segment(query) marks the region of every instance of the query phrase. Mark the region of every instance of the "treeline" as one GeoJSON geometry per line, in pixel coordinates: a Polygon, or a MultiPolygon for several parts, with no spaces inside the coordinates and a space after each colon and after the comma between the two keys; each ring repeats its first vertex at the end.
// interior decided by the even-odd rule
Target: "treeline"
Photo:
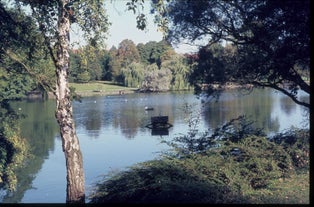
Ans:
{"type": "Polygon", "coordinates": [[[70,57],[71,61],[71,70],[69,79],[72,82],[84,83],[97,80],[110,81],[124,86],[137,88],[142,91],[156,91],[179,90],[190,89],[189,79],[189,75],[191,72],[191,68],[186,57],[176,53],[172,47],[165,41],[155,42],[157,41],[151,41],[145,44],[141,43],[137,45],[131,40],[125,39],[119,44],[118,48],[113,46],[110,50],[97,49],[90,46],[86,46],[76,50],[72,50],[70,57]]]}

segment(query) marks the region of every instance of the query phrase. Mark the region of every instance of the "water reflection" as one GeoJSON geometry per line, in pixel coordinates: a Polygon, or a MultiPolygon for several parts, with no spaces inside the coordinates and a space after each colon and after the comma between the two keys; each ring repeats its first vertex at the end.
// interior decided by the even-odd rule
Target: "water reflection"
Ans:
{"type": "Polygon", "coordinates": [[[291,104],[291,99],[290,99],[287,97],[281,97],[280,100],[280,102],[285,103],[280,105],[281,106],[281,110],[288,115],[292,114],[291,113],[295,112],[296,108],[296,105],[292,103],[291,104]]]}
{"type": "MultiPolygon", "coordinates": [[[[297,106],[290,98],[286,96],[282,96],[281,98],[280,96],[280,106],[282,111],[288,115],[290,115],[297,112],[298,108],[298,104],[297,106]]],[[[303,102],[309,102],[309,97],[305,95],[300,95],[300,97],[299,99],[303,102]]],[[[308,110],[309,109],[304,107],[303,109],[305,114],[309,112],[308,110]]]]}
{"type": "Polygon", "coordinates": [[[222,94],[219,101],[211,101],[205,104],[204,113],[204,120],[206,121],[208,128],[215,128],[227,121],[237,117],[241,115],[246,115],[250,120],[255,121],[255,126],[259,128],[264,128],[265,132],[275,131],[275,132],[279,130],[279,120],[270,116],[273,106],[274,99],[269,93],[264,90],[258,90],[254,89],[251,93],[247,95],[243,95],[240,91],[236,90],[231,90],[222,94]]]}
{"type": "MultiPolygon", "coordinates": [[[[304,119],[304,109],[283,95],[275,93],[271,90],[255,90],[249,95],[243,96],[238,90],[224,92],[218,102],[212,101],[203,103],[190,92],[150,94],[133,94],[110,96],[86,97],[81,102],[73,102],[74,117],[79,138],[82,146],[86,176],[86,183],[90,184],[95,178],[105,171],[105,167],[110,168],[129,166],[137,162],[153,158],[152,154],[164,146],[156,144],[159,142],[154,135],[158,133],[145,127],[149,123],[152,116],[166,115],[173,126],[161,135],[170,139],[181,133],[185,134],[188,129],[187,119],[189,115],[185,113],[185,105],[193,106],[194,116],[200,115],[200,123],[198,127],[200,131],[214,128],[232,119],[244,114],[257,123],[257,127],[264,128],[266,132],[271,133],[277,132],[293,125],[302,127],[301,123],[303,119],[308,124],[308,116],[304,119]],[[154,110],[146,111],[145,106],[153,107],[154,110]]],[[[19,109],[28,116],[22,121],[22,134],[28,141],[32,147],[33,156],[24,168],[18,174],[18,184],[17,191],[4,197],[2,202],[22,202],[26,200],[30,202],[36,202],[43,191],[50,192],[50,196],[43,198],[46,202],[64,202],[65,193],[58,187],[50,185],[60,185],[65,188],[65,178],[62,174],[58,183],[50,178],[59,177],[54,174],[56,168],[64,170],[65,168],[57,124],[54,116],[55,104],[53,100],[45,102],[36,101],[32,102],[26,101],[12,103],[14,108],[19,109]],[[33,188],[35,180],[37,183],[38,189],[33,188]],[[38,173],[43,177],[38,179],[38,173]],[[57,143],[57,149],[54,148],[57,143]]]]}
{"type": "Polygon", "coordinates": [[[129,95],[97,97],[89,97],[84,99],[82,103],[74,103],[74,116],[77,121],[77,127],[83,127],[91,136],[98,137],[99,134],[96,134],[94,130],[101,129],[105,130],[111,127],[121,130],[122,134],[129,139],[134,139],[139,131],[145,131],[145,125],[150,122],[150,117],[155,115],[166,114],[170,116],[170,121],[173,121],[175,104],[173,95],[169,94],[129,94],[129,95]],[[155,108],[153,111],[145,111],[145,106],[149,105],[155,108]]]}
{"type": "Polygon", "coordinates": [[[45,102],[37,101],[30,101],[16,102],[10,103],[14,109],[20,109],[19,112],[25,115],[25,118],[21,120],[22,135],[27,141],[31,147],[31,152],[30,158],[24,168],[20,169],[16,174],[18,182],[18,184],[15,192],[11,192],[4,196],[2,202],[17,203],[21,201],[24,195],[27,190],[32,188],[32,183],[37,174],[41,168],[44,162],[44,160],[48,158],[49,152],[54,150],[54,138],[58,132],[58,128],[54,116],[54,107],[55,109],[54,101],[49,100],[45,102]]]}
{"type": "MultiPolygon", "coordinates": [[[[156,116],[165,115],[169,116],[169,122],[175,125],[186,124],[187,117],[183,109],[185,104],[193,105],[195,112],[194,117],[199,110],[201,113],[202,122],[199,127],[201,129],[211,129],[215,128],[229,120],[237,117],[241,115],[247,115],[250,120],[255,121],[255,126],[259,128],[264,128],[266,133],[277,132],[280,130],[280,120],[278,117],[284,112],[287,116],[295,116],[296,110],[300,107],[287,97],[281,94],[275,93],[271,90],[267,89],[255,89],[249,95],[245,95],[237,90],[231,90],[222,94],[218,102],[212,100],[203,104],[193,94],[184,92],[182,93],[141,94],[132,94],[116,96],[96,97],[92,97],[84,98],[82,103],[74,103],[74,116],[78,127],[84,128],[90,137],[98,138],[101,131],[107,130],[111,127],[117,130],[120,130],[124,137],[128,139],[135,139],[139,131],[146,131],[145,127],[150,121],[150,116],[156,116]],[[153,107],[155,110],[146,111],[145,106],[153,107]]],[[[301,118],[297,116],[297,121],[301,118]]],[[[169,129],[170,133],[174,129],[169,129]]]]}

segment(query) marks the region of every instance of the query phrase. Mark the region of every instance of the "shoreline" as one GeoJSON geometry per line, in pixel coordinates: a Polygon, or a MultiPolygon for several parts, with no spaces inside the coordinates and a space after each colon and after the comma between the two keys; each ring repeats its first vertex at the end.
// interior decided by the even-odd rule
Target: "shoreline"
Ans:
{"type": "Polygon", "coordinates": [[[220,89],[218,88],[227,89],[236,89],[241,88],[250,89],[254,87],[256,87],[252,84],[246,84],[242,85],[230,82],[227,83],[223,85],[219,84],[211,84],[203,85],[202,88],[204,87],[204,88],[208,86],[209,85],[210,85],[215,89],[220,89]]]}
{"type": "Polygon", "coordinates": [[[94,96],[98,96],[115,95],[120,95],[136,93],[136,90],[131,88],[131,89],[118,90],[106,91],[87,91],[83,92],[81,91],[74,92],[78,95],[84,97],[94,96]]]}
{"type": "MultiPolygon", "coordinates": [[[[79,91],[75,91],[75,95],[77,95],[81,97],[102,96],[111,95],[121,95],[137,93],[161,93],[159,92],[142,92],[138,90],[140,89],[134,88],[125,88],[123,89],[101,90],[93,90],[79,91]]],[[[246,88],[250,88],[254,86],[252,86],[248,84],[246,84],[250,86],[243,86],[235,84],[222,85],[216,84],[212,84],[213,88],[217,89],[219,88],[228,89],[246,88]]],[[[24,98],[29,99],[41,99],[43,98],[41,93],[35,92],[37,93],[31,93],[27,96],[24,98]]],[[[53,92],[48,92],[48,99],[53,99],[55,98],[53,92]]],[[[174,92],[171,90],[167,91],[160,91],[163,92],[174,92]]],[[[181,91],[185,91],[187,90],[183,90],[181,91]]],[[[190,90],[193,91],[193,89],[190,90]]]]}
{"type": "MultiPolygon", "coordinates": [[[[75,88],[75,92],[77,96],[84,97],[97,96],[116,95],[120,95],[138,93],[144,93],[146,92],[142,92],[137,88],[133,88],[114,86],[118,88],[99,88],[99,85],[86,89],[83,87],[81,87],[85,84],[81,84],[80,87],[77,87],[69,86],[75,88]]],[[[215,89],[221,89],[226,90],[231,89],[229,90],[242,88],[245,89],[251,89],[256,87],[252,84],[246,84],[242,85],[230,82],[227,82],[227,83],[223,85],[219,84],[204,84],[201,86],[202,90],[206,91],[206,89],[209,85],[215,89]]],[[[41,92],[37,91],[33,91],[28,94],[25,98],[28,99],[42,99],[43,97],[41,92]]],[[[53,99],[55,98],[53,92],[48,92],[48,99],[53,99]]],[[[87,85],[97,84],[101,84],[108,85],[105,83],[99,82],[96,82],[92,83],[88,83],[87,85]]],[[[147,92],[150,93],[157,93],[155,92],[147,92]]],[[[167,91],[165,92],[171,92],[171,90],[167,91]]],[[[110,85],[112,84],[107,84],[110,85]]]]}

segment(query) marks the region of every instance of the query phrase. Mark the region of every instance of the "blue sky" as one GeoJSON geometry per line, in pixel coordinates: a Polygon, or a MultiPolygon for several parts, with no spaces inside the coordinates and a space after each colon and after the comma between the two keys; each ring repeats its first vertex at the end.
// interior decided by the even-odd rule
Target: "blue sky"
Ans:
{"type": "Polygon", "coordinates": [[[148,27],[147,31],[143,31],[136,28],[136,15],[131,11],[126,11],[126,3],[129,1],[121,0],[114,0],[106,2],[105,6],[109,16],[109,20],[112,24],[109,29],[109,36],[107,40],[107,48],[111,48],[112,45],[115,45],[117,47],[120,42],[125,39],[130,39],[136,44],[141,43],[145,43],[149,41],[162,41],[162,33],[157,31],[157,26],[153,22],[153,17],[149,13],[150,2],[145,0],[145,9],[144,11],[148,18],[148,27]]]}
{"type": "MultiPolygon", "coordinates": [[[[131,0],[105,0],[105,8],[108,14],[109,20],[112,24],[109,28],[108,37],[106,41],[106,48],[109,49],[114,45],[117,48],[120,42],[126,39],[132,40],[136,45],[139,43],[146,43],[150,41],[156,41],[158,42],[162,40],[163,36],[161,32],[157,31],[157,27],[153,21],[153,16],[149,13],[150,7],[150,1],[145,0],[144,13],[147,16],[148,24],[147,30],[143,31],[136,28],[136,15],[131,11],[127,11],[126,3],[131,0]]],[[[175,48],[176,52],[180,53],[184,53],[188,52],[195,51],[192,47],[186,44],[182,44],[175,48]]],[[[82,45],[79,35],[72,32],[71,35],[71,40],[75,41],[79,40],[82,45]]]]}
{"type": "MultiPolygon", "coordinates": [[[[136,15],[131,11],[126,11],[126,3],[131,0],[107,0],[105,6],[108,13],[109,20],[112,24],[109,29],[109,36],[107,40],[107,48],[110,49],[114,44],[117,48],[120,42],[125,39],[131,39],[135,44],[142,43],[146,43],[150,41],[161,41],[163,36],[161,32],[157,31],[157,27],[153,21],[153,16],[149,13],[150,9],[150,1],[145,0],[144,13],[147,17],[148,22],[148,26],[147,31],[143,31],[136,28],[136,15]]],[[[180,44],[177,48],[173,48],[179,53],[192,52],[196,51],[196,47],[191,46],[186,44],[180,44]]]]}

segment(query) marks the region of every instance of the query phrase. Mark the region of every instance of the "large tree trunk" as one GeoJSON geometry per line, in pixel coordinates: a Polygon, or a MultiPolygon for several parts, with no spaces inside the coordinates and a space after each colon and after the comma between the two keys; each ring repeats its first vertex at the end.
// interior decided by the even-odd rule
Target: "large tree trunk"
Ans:
{"type": "Polygon", "coordinates": [[[64,6],[68,3],[68,0],[60,0],[60,7],[58,21],[58,37],[56,71],[57,80],[56,85],[56,118],[60,127],[60,132],[62,140],[62,145],[66,160],[67,178],[67,190],[66,203],[80,203],[85,202],[84,172],[83,165],[83,160],[78,138],[77,137],[73,117],[72,104],[70,98],[70,92],[68,84],[69,64],[70,61],[69,56],[69,49],[70,37],[69,39],[70,22],[68,12],[64,6]]]}

